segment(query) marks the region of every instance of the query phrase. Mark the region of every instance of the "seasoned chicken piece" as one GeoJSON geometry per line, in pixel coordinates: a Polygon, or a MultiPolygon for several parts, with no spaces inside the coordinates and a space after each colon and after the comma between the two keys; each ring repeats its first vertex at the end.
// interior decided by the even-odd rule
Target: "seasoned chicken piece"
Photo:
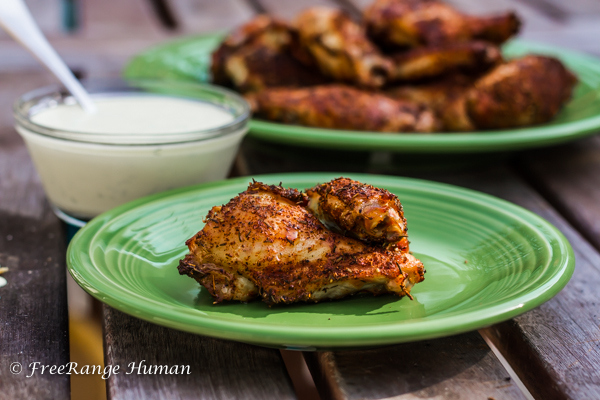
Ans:
{"type": "Polygon", "coordinates": [[[411,84],[401,84],[387,89],[383,92],[390,97],[425,104],[437,112],[449,104],[449,102],[459,97],[463,97],[467,90],[471,88],[477,79],[477,76],[467,75],[459,73],[455,73],[430,82],[411,84]]]}
{"type": "Polygon", "coordinates": [[[446,44],[428,47],[419,47],[400,53],[391,56],[393,64],[390,80],[401,81],[412,81],[436,77],[460,70],[466,72],[475,72],[484,71],[502,62],[502,56],[499,48],[493,44],[481,41],[471,41],[446,44]]]}
{"type": "Polygon", "coordinates": [[[388,132],[428,132],[435,131],[438,127],[438,122],[432,111],[426,107],[415,103],[396,100],[381,94],[364,91],[344,85],[325,85],[308,88],[298,89],[269,89],[246,97],[250,103],[256,116],[271,120],[316,127],[342,129],[388,132]]]}
{"type": "Polygon", "coordinates": [[[423,280],[424,272],[422,263],[407,252],[371,246],[357,240],[329,231],[303,206],[306,197],[297,191],[255,182],[248,189],[223,206],[213,207],[205,219],[206,226],[187,242],[190,252],[178,265],[179,272],[195,279],[214,297],[216,303],[226,300],[248,301],[260,296],[267,304],[300,302],[314,302],[339,298],[362,291],[376,294],[391,293],[401,296],[409,295],[413,285],[423,280]]]}
{"type": "Polygon", "coordinates": [[[211,72],[213,82],[217,84],[229,84],[231,82],[225,70],[225,65],[226,61],[234,52],[255,39],[262,37],[263,40],[271,39],[271,42],[277,43],[282,41],[281,37],[287,35],[287,28],[284,23],[277,21],[266,15],[260,15],[235,30],[229,34],[215,51],[211,54],[211,72]]]}
{"type": "Polygon", "coordinates": [[[465,103],[466,111],[473,123],[478,129],[507,128],[537,124],[549,121],[556,115],[563,105],[571,97],[573,88],[577,81],[576,77],[564,67],[560,61],[551,57],[529,55],[522,58],[516,59],[495,68],[476,81],[473,88],[466,94],[465,103]]]}
{"type": "Polygon", "coordinates": [[[507,13],[503,15],[484,17],[464,15],[448,5],[436,0],[377,0],[365,10],[364,16],[369,34],[380,44],[395,47],[413,47],[479,39],[499,44],[505,41],[516,33],[520,26],[520,21],[514,13],[507,13]]]}
{"type": "Polygon", "coordinates": [[[336,232],[353,237],[367,243],[396,246],[403,251],[408,251],[407,229],[402,206],[397,196],[384,189],[378,188],[346,178],[340,178],[318,185],[306,191],[309,199],[308,208],[326,227],[336,232]]]}
{"type": "Polygon", "coordinates": [[[465,99],[468,92],[472,87],[478,76],[459,74],[452,74],[437,81],[419,84],[397,86],[386,90],[385,94],[393,98],[406,101],[410,101],[426,105],[434,111],[440,120],[444,131],[470,131],[476,129],[467,113],[465,99]]]}
{"type": "Polygon", "coordinates": [[[313,7],[300,14],[295,21],[295,26],[298,30],[300,43],[313,57],[315,62],[323,73],[339,81],[353,82],[361,86],[374,88],[382,86],[385,82],[391,66],[390,62],[382,56],[374,44],[369,41],[363,28],[342,11],[323,7],[313,7]]]}
{"type": "Polygon", "coordinates": [[[232,85],[242,92],[258,91],[268,87],[298,87],[322,84],[329,81],[314,67],[307,66],[300,62],[294,55],[303,56],[297,41],[297,35],[287,24],[262,14],[241,27],[229,35],[212,55],[212,62],[211,69],[214,83],[226,85],[232,85]]]}
{"type": "Polygon", "coordinates": [[[577,81],[576,77],[566,69],[560,61],[551,57],[529,55],[498,66],[472,82],[471,78],[460,75],[456,75],[439,82],[424,85],[400,86],[389,90],[385,93],[391,97],[425,104],[435,110],[446,131],[465,131],[508,128],[538,124],[551,120],[571,96],[573,88],[577,81]]]}

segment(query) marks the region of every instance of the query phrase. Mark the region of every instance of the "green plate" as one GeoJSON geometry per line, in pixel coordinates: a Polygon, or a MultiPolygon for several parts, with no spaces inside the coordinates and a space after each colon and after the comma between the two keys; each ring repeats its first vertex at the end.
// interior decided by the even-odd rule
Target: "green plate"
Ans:
{"type": "MultiPolygon", "coordinates": [[[[288,144],[352,150],[379,150],[409,153],[464,153],[515,150],[552,145],[595,133],[600,129],[600,59],[558,48],[514,39],[503,48],[506,58],[518,57],[531,53],[550,55],[560,59],[580,78],[573,97],[551,123],[519,129],[475,132],[471,133],[394,134],[313,128],[252,119],[250,126],[250,135],[270,141],[288,144]]],[[[209,78],[210,54],[223,38],[223,34],[209,34],[167,43],[146,51],[133,58],[123,72],[126,78],[152,78],[185,80],[206,82],[209,78]]]]}
{"type": "MultiPolygon", "coordinates": [[[[203,227],[202,220],[212,206],[224,204],[247,187],[249,178],[240,178],[181,189],[144,198],[119,207],[94,219],[78,232],[70,244],[67,255],[68,269],[75,280],[94,297],[119,310],[154,323],[199,334],[273,347],[308,350],[382,345],[445,336],[476,329],[508,319],[542,304],[562,289],[575,269],[573,251],[563,235],[545,220],[518,206],[484,194],[452,186],[418,180],[372,175],[349,174],[352,178],[388,189],[399,196],[405,209],[413,253],[422,260],[426,268],[425,281],[415,286],[412,292],[414,300],[387,295],[378,296],[360,295],[333,302],[269,307],[261,301],[213,305],[211,296],[191,278],[179,275],[176,266],[187,251],[184,242],[203,227]]],[[[282,182],[286,187],[307,188],[319,182],[324,182],[340,175],[304,173],[256,176],[257,180],[272,184],[282,182]]]]}

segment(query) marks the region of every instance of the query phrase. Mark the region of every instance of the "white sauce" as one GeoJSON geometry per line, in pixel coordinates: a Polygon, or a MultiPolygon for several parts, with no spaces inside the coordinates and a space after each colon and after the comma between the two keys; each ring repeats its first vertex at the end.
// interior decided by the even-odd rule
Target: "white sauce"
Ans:
{"type": "Polygon", "coordinates": [[[90,133],[157,134],[182,133],[218,128],[234,120],[233,115],[219,106],[204,102],[156,95],[131,95],[121,96],[96,97],[94,102],[98,109],[93,115],[85,112],[77,105],[62,105],[42,111],[31,118],[33,122],[43,126],[59,130],[90,133]]]}
{"type": "Polygon", "coordinates": [[[155,95],[123,95],[115,94],[94,98],[99,111],[94,114],[86,114],[78,105],[61,105],[41,111],[32,117],[32,121],[43,126],[53,128],[61,132],[81,132],[76,136],[114,134],[114,138],[108,137],[109,142],[95,143],[61,139],[39,134],[19,125],[17,129],[24,138],[50,202],[68,215],[80,218],[90,218],[125,202],[153,193],[179,187],[222,179],[226,177],[241,141],[247,130],[247,124],[234,131],[214,138],[193,140],[179,143],[160,143],[146,141],[155,133],[159,139],[164,135],[192,132],[221,127],[233,121],[234,116],[221,107],[205,102],[155,95]],[[126,136],[141,138],[139,145],[121,145],[117,138],[126,136]]]}
{"type": "Polygon", "coordinates": [[[6,285],[7,283],[6,279],[2,277],[0,277],[0,287],[2,287],[6,285]]]}

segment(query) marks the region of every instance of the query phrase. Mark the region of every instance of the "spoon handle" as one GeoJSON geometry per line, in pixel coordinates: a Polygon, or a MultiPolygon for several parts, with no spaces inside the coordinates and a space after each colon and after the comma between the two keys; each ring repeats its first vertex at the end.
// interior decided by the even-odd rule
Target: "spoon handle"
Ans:
{"type": "Polygon", "coordinates": [[[32,17],[23,0],[0,0],[0,23],[11,36],[26,48],[56,76],[57,76],[86,112],[93,113],[96,111],[96,107],[88,94],[46,39],[32,17]]]}

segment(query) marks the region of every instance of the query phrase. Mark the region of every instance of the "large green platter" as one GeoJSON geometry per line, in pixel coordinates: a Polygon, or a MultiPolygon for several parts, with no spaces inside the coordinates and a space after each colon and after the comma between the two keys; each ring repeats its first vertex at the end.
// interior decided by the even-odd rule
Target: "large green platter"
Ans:
{"type": "MultiPolygon", "coordinates": [[[[250,135],[266,140],[287,144],[351,150],[379,150],[410,153],[451,153],[492,152],[546,146],[568,141],[598,132],[600,128],[600,59],[554,47],[514,39],[502,48],[506,57],[512,58],[531,53],[550,55],[560,58],[580,79],[575,89],[573,98],[551,122],[542,125],[518,129],[475,132],[471,133],[393,134],[312,128],[253,119],[250,125],[250,135]]],[[[146,51],[133,58],[123,72],[126,78],[146,78],[173,79],[205,82],[210,80],[210,54],[223,38],[223,34],[209,34],[166,43],[146,51]]]]}
{"type": "MultiPolygon", "coordinates": [[[[352,178],[388,189],[401,198],[408,223],[412,252],[423,261],[427,271],[425,281],[415,286],[413,292],[414,300],[387,295],[379,296],[360,295],[333,302],[269,307],[260,301],[213,305],[210,295],[191,278],[179,275],[176,266],[187,250],[183,242],[203,227],[202,220],[212,206],[223,204],[246,188],[249,178],[240,178],[181,189],[137,200],[110,211],[92,220],[76,234],[69,247],[67,255],[68,269],[75,280],[94,297],[119,310],[154,323],[199,334],[273,347],[308,350],[382,345],[445,336],[476,329],[508,319],[538,306],[559,292],[569,279],[574,267],[573,251],[563,235],[545,220],[518,206],[484,194],[452,186],[418,180],[379,176],[350,174],[352,178]]],[[[340,175],[303,173],[257,176],[253,178],[271,184],[282,182],[287,187],[306,188],[340,175]]]]}

